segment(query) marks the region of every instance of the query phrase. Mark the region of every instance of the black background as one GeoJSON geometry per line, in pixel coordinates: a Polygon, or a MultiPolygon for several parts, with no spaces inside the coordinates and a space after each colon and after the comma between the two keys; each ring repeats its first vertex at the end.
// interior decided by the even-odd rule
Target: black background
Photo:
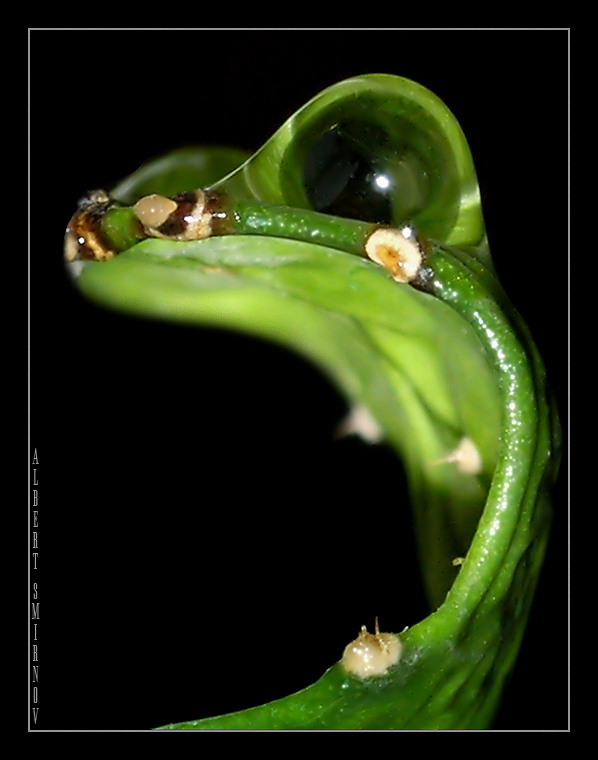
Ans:
{"type": "MultiPolygon", "coordinates": [[[[363,624],[380,616],[383,629],[400,630],[426,614],[416,568],[401,466],[387,448],[331,439],[346,405],[324,377],[292,353],[234,334],[135,320],[94,307],[79,296],[68,281],[61,264],[63,231],[79,197],[90,188],[108,187],[154,155],[185,144],[218,143],[256,149],[299,107],[329,84],[353,75],[376,72],[400,74],[424,84],[445,101],[462,125],[476,162],[493,256],[504,285],[531,328],[542,353],[564,417],[567,405],[567,183],[568,37],[565,31],[71,31],[32,31],[30,54],[31,287],[31,445],[37,447],[40,507],[38,589],[39,729],[139,729],[239,709],[288,694],[316,680],[363,624]]],[[[563,476],[557,490],[555,530],[521,655],[496,724],[498,729],[564,729],[567,725],[567,491],[563,476]]]]}

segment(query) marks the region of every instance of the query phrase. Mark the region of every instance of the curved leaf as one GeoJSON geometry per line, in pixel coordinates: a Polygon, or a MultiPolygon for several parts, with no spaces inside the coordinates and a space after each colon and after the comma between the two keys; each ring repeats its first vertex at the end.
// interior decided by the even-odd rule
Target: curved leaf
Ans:
{"type": "MultiPolygon", "coordinates": [[[[73,269],[80,290],[102,305],[133,314],[201,325],[210,324],[242,330],[289,346],[318,364],[352,404],[366,408],[405,462],[423,574],[433,614],[400,635],[404,650],[400,661],[383,677],[360,680],[335,663],[314,685],[281,700],[230,715],[165,726],[170,729],[477,729],[489,726],[520,642],[543,556],[550,516],[548,493],[557,438],[556,422],[545,399],[543,367],[534,346],[495,278],[489,258],[473,162],[459,126],[444,104],[423,87],[397,77],[370,75],[334,85],[301,109],[247,162],[214,186],[234,196],[305,207],[310,205],[302,171],[310,151],[341,122],[347,133],[382,152],[393,184],[393,222],[404,222],[406,216],[431,239],[427,257],[433,276],[427,293],[395,282],[372,261],[306,241],[238,235],[187,242],[153,239],[143,240],[109,262],[75,262],[73,269]],[[442,461],[465,439],[473,441],[482,462],[471,472],[442,461]]],[[[116,196],[128,202],[143,193],[185,189],[189,178],[180,154],[159,161],[119,186],[116,196]]]]}

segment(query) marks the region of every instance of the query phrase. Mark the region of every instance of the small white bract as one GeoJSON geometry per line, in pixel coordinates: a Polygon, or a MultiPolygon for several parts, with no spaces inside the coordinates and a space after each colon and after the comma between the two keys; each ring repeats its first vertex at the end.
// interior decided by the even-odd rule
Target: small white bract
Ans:
{"type": "Polygon", "coordinates": [[[479,452],[471,438],[465,436],[460,441],[457,447],[446,456],[434,463],[437,464],[454,463],[460,473],[474,475],[479,474],[482,470],[483,463],[479,452]]]}
{"type": "Polygon", "coordinates": [[[383,440],[384,434],[378,422],[364,405],[355,405],[350,410],[348,414],[338,427],[336,433],[338,438],[355,434],[360,436],[364,441],[374,444],[379,443],[383,440]]]}
{"type": "Polygon", "coordinates": [[[150,194],[142,198],[134,205],[133,210],[136,215],[144,227],[153,229],[157,228],[167,220],[170,214],[177,210],[177,203],[173,200],[167,197],[156,194],[150,194]]]}
{"type": "Polygon", "coordinates": [[[398,635],[390,633],[380,633],[377,620],[374,634],[368,632],[366,626],[362,626],[359,636],[345,648],[341,662],[347,672],[362,679],[385,675],[391,667],[397,663],[401,657],[402,645],[398,635]]]}
{"type": "Polygon", "coordinates": [[[392,228],[380,228],[374,231],[367,240],[365,247],[366,253],[369,258],[387,269],[395,281],[403,283],[411,282],[416,276],[422,264],[422,252],[418,242],[410,227],[405,227],[401,230],[392,228]]]}

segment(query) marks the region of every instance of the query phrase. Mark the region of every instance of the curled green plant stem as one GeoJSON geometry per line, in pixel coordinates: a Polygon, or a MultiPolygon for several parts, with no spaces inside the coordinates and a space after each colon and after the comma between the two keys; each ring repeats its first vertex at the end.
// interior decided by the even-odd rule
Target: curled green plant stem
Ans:
{"type": "Polygon", "coordinates": [[[547,401],[543,364],[527,331],[496,278],[488,249],[474,167],[465,138],[450,111],[428,90],[401,77],[370,75],[339,83],[310,101],[255,154],[222,178],[198,169],[193,190],[188,173],[177,188],[176,172],[189,164],[178,155],[142,169],[110,193],[96,191],[82,201],[66,232],[65,255],[80,290],[102,305],[138,315],[240,329],[292,347],[321,367],[345,396],[397,450],[408,474],[415,530],[431,615],[402,632],[363,631],[316,683],[284,699],[232,714],[165,726],[169,729],[478,729],[490,726],[505,680],[517,655],[543,558],[550,522],[549,492],[558,461],[558,419],[547,401]]]}
{"type": "Polygon", "coordinates": [[[111,203],[108,195],[101,191],[95,191],[81,200],[79,210],[72,219],[66,233],[65,252],[67,261],[88,260],[107,261],[143,239],[156,238],[181,242],[205,239],[209,237],[232,234],[287,238],[329,247],[352,254],[369,258],[388,269],[398,282],[410,282],[417,277],[421,267],[423,254],[422,245],[408,224],[399,229],[285,206],[268,206],[260,203],[234,199],[222,193],[197,190],[168,197],[156,194],[145,195],[132,207],[124,207],[111,203]]]}

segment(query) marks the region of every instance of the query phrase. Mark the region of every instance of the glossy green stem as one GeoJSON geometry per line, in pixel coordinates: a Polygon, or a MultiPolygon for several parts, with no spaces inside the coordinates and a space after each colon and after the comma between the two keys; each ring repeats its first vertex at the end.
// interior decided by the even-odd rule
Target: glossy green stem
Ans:
{"type": "Polygon", "coordinates": [[[544,490],[554,471],[548,462],[555,453],[551,441],[558,441],[546,399],[544,371],[539,356],[515,312],[502,310],[463,251],[432,244],[427,251],[425,293],[449,306],[470,324],[497,374],[502,411],[501,447],[483,513],[461,569],[443,603],[435,612],[401,635],[405,648],[402,665],[387,685],[384,716],[369,686],[353,683],[336,665],[312,687],[277,702],[226,716],[163,727],[170,729],[270,729],[375,728],[476,730],[487,728],[520,645],[545,550],[551,514],[544,490]]]}
{"type": "MultiPolygon", "coordinates": [[[[365,257],[365,242],[377,225],[367,222],[328,215],[311,210],[277,205],[265,205],[259,202],[233,199],[223,195],[221,201],[223,209],[213,234],[231,234],[254,235],[292,239],[321,245],[365,257]]],[[[122,252],[146,237],[132,208],[114,205],[107,210],[102,221],[102,231],[116,251],[122,252]]]]}
{"type": "MultiPolygon", "coordinates": [[[[430,269],[427,292],[445,302],[472,326],[497,372],[503,417],[500,454],[484,510],[464,564],[439,613],[444,618],[451,617],[451,624],[457,627],[471,616],[478,606],[492,597],[492,605],[507,593],[516,566],[535,536],[530,528],[536,507],[543,508],[538,498],[542,475],[551,456],[550,435],[550,416],[544,389],[544,371],[535,350],[526,340],[516,320],[508,317],[464,260],[462,254],[437,246],[431,246],[427,254],[427,265],[430,269]]],[[[543,533],[549,522],[545,513],[541,519],[543,533]]]]}
{"type": "Polygon", "coordinates": [[[133,211],[132,207],[123,207],[115,205],[108,208],[102,220],[102,232],[117,252],[121,252],[131,247],[142,240],[146,237],[136,216],[133,211]]]}
{"type": "Polygon", "coordinates": [[[236,200],[231,202],[231,215],[234,220],[233,231],[239,234],[247,234],[288,238],[330,247],[356,255],[365,256],[364,248],[367,238],[378,225],[366,222],[329,215],[305,209],[282,206],[269,206],[255,202],[236,200]]]}

